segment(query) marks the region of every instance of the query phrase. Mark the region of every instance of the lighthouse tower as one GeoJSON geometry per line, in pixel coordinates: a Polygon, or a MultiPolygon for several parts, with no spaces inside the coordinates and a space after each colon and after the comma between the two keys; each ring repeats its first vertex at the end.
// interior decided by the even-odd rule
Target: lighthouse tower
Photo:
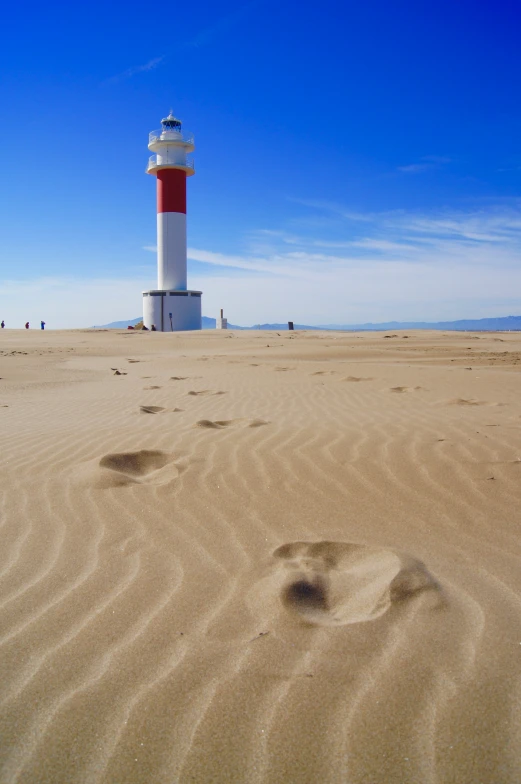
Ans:
{"type": "Polygon", "coordinates": [[[149,134],[149,150],[155,154],[150,157],[146,171],[157,178],[157,235],[158,289],[143,292],[143,324],[150,329],[153,324],[158,331],[201,330],[201,291],[187,290],[186,182],[186,178],[195,173],[193,161],[187,154],[194,150],[193,136],[182,130],[181,122],[170,113],[161,123],[161,128],[149,134]]]}

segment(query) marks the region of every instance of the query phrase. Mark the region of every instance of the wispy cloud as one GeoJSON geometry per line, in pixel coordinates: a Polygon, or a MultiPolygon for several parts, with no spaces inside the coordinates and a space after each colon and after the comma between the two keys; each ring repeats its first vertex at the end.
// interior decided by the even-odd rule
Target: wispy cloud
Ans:
{"type": "Polygon", "coordinates": [[[421,156],[420,162],[417,162],[397,167],[397,171],[405,173],[420,173],[438,168],[445,164],[451,163],[451,159],[447,156],[429,155],[421,156]]]}
{"type": "Polygon", "coordinates": [[[161,56],[153,58],[146,63],[142,65],[132,67],[114,76],[107,79],[104,83],[107,84],[116,83],[131,78],[140,73],[151,71],[155,69],[166,60],[166,55],[161,55],[161,56]]]}
{"type": "MultiPolygon", "coordinates": [[[[348,205],[330,204],[330,215],[334,232],[316,233],[309,221],[301,232],[290,227],[265,227],[246,238],[244,250],[228,254],[225,247],[189,248],[190,286],[204,292],[203,306],[205,315],[214,315],[224,306],[233,323],[250,324],[257,322],[291,320],[311,324],[374,322],[392,320],[433,320],[506,315],[521,312],[521,200],[471,209],[402,210],[362,213],[353,221],[348,205]]],[[[130,269],[122,279],[51,278],[35,280],[2,281],[7,326],[22,326],[23,321],[45,319],[50,327],[84,326],[139,316],[142,305],[140,291],[155,285],[155,264],[151,256],[144,270],[130,269]],[[82,290],[81,305],[63,293],[82,290]],[[20,301],[24,301],[23,320],[20,311],[20,301]]],[[[156,247],[148,244],[145,248],[153,253],[156,247]]],[[[323,203],[316,211],[327,211],[323,203]]]]}
{"type": "MultiPolygon", "coordinates": [[[[309,324],[378,322],[392,320],[449,320],[457,318],[510,315],[521,312],[521,201],[464,210],[399,211],[373,212],[352,221],[349,207],[336,204],[329,206],[334,233],[317,234],[308,222],[301,232],[286,227],[265,228],[246,238],[244,252],[227,253],[225,248],[188,248],[191,287],[204,291],[203,307],[205,315],[214,315],[223,306],[233,322],[246,325],[258,322],[291,320],[309,324]],[[263,249],[254,246],[259,237],[263,249]]],[[[75,327],[139,316],[142,305],[140,291],[156,284],[153,258],[144,270],[129,270],[123,279],[48,279],[3,281],[4,313],[8,326],[22,326],[23,321],[45,319],[50,327],[75,327]],[[81,305],[63,293],[82,290],[81,305]],[[22,315],[19,302],[25,302],[22,315]]],[[[153,253],[154,245],[143,246],[153,253]]]]}
{"type": "MultiPolygon", "coordinates": [[[[417,319],[435,320],[471,316],[501,315],[521,311],[521,299],[511,294],[521,289],[521,203],[472,210],[398,211],[358,214],[359,220],[352,221],[349,208],[336,204],[328,206],[335,223],[335,236],[300,233],[290,230],[264,228],[248,236],[249,250],[239,255],[198,248],[189,248],[189,258],[206,264],[197,286],[219,293],[225,303],[246,314],[243,318],[262,319],[261,310],[278,318],[289,312],[305,323],[352,323],[358,320],[417,319]],[[253,291],[248,273],[258,273],[253,291]]],[[[320,211],[327,209],[320,202],[320,211]]]]}
{"type": "Polygon", "coordinates": [[[430,164],[426,163],[418,163],[412,164],[397,167],[397,171],[408,173],[418,173],[426,171],[434,167],[430,164]]]}

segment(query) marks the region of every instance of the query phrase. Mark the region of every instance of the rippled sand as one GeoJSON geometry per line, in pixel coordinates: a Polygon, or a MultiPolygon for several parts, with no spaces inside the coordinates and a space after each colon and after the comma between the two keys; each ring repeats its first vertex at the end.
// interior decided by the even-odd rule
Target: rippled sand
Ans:
{"type": "Polygon", "coordinates": [[[170,335],[107,331],[44,332],[3,331],[0,337],[1,538],[0,559],[0,744],[2,784],[184,784],[189,782],[345,784],[518,784],[521,777],[521,337],[515,334],[212,332],[170,335]]]}

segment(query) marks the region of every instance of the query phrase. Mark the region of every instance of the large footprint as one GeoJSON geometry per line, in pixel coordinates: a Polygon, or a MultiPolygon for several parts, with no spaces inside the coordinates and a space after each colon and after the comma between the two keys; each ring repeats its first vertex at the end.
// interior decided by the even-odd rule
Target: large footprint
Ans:
{"type": "Polygon", "coordinates": [[[383,615],[394,604],[403,602],[425,591],[433,591],[439,600],[441,596],[440,586],[420,560],[382,548],[375,548],[352,543],[321,541],[316,543],[296,542],[286,544],[276,549],[273,554],[277,586],[281,602],[286,609],[311,624],[337,626],[373,620],[383,615]]]}
{"type": "Polygon", "coordinates": [[[106,455],[97,460],[89,462],[80,466],[76,473],[78,480],[83,484],[100,489],[140,485],[165,485],[173,481],[180,474],[180,468],[174,461],[174,455],[157,450],[140,450],[135,452],[111,453],[106,455]]]}

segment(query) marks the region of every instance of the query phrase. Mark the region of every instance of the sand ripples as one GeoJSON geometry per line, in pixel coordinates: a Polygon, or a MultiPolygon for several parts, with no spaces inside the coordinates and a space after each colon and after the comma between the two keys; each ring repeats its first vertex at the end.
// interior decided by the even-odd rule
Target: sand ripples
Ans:
{"type": "Polygon", "coordinates": [[[33,409],[10,407],[2,448],[7,458],[2,506],[2,552],[0,556],[0,723],[3,739],[2,782],[207,782],[415,782],[518,782],[521,539],[515,519],[520,499],[519,409],[514,402],[515,378],[507,377],[505,406],[454,404],[454,400],[495,400],[495,382],[471,395],[463,368],[449,394],[440,389],[440,367],[409,368],[395,357],[378,364],[373,351],[351,363],[337,346],[331,359],[320,364],[322,337],[267,360],[253,337],[227,354],[171,358],[171,351],[124,365],[126,376],[113,377],[110,365],[123,367],[124,359],[88,359],[93,377],[62,392],[60,405],[50,389],[33,409]],[[145,393],[141,376],[146,371],[154,380],[145,393]]]}

